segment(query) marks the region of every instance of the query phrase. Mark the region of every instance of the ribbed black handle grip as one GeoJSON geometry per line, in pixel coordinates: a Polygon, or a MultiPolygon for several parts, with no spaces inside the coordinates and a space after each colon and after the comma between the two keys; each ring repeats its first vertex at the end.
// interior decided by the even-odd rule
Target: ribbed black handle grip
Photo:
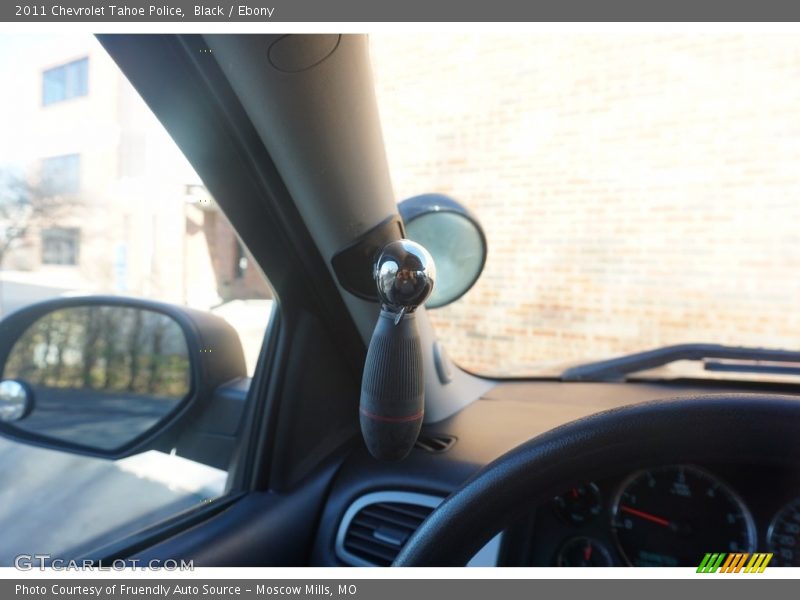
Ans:
{"type": "Polygon", "coordinates": [[[363,374],[360,401],[360,421],[363,437],[370,452],[377,459],[388,461],[401,461],[412,449],[420,430],[424,413],[424,386],[421,344],[414,313],[405,314],[395,326],[395,314],[382,310],[377,322],[369,347],[363,374]]]}

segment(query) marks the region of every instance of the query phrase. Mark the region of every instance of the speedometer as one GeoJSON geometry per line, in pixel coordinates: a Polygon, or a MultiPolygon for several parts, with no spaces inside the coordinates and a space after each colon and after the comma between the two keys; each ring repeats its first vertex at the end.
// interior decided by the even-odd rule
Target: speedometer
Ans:
{"type": "Polygon", "coordinates": [[[636,472],[624,482],[614,502],[612,523],[620,551],[630,565],[637,566],[698,566],[706,552],[752,552],[755,547],[755,529],[749,511],[731,488],[709,473],[696,467],[679,465],[636,472]]]}
{"type": "Polygon", "coordinates": [[[770,551],[775,554],[775,564],[781,566],[800,566],[800,496],[783,507],[774,518],[770,526],[767,540],[770,551]]]}

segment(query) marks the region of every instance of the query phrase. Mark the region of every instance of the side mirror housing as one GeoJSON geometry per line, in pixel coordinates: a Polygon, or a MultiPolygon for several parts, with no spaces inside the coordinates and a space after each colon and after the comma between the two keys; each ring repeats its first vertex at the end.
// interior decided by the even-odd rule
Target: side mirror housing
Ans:
{"type": "Polygon", "coordinates": [[[230,398],[220,391],[247,377],[244,355],[237,332],[223,319],[200,311],[140,299],[112,296],[82,296],[50,300],[25,307],[0,320],[0,435],[20,442],[72,453],[116,460],[149,449],[168,451],[221,468],[227,468],[245,401],[231,404],[230,398]],[[233,418],[219,418],[219,402],[239,413],[233,418]],[[225,431],[214,431],[218,424],[224,424],[225,431]]]}

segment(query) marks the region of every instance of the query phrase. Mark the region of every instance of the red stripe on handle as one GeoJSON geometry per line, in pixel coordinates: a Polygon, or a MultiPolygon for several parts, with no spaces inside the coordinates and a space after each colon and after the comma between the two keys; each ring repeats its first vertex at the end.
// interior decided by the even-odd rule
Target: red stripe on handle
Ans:
{"type": "Polygon", "coordinates": [[[423,417],[424,410],[419,411],[416,413],[411,415],[398,417],[392,417],[374,414],[360,407],[361,414],[373,420],[389,423],[403,423],[415,421],[423,417]]]}

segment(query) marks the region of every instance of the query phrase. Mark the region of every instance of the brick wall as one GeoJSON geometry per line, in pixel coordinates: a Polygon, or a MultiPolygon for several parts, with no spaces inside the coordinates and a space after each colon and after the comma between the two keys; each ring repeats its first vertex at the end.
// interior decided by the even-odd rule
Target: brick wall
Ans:
{"type": "Polygon", "coordinates": [[[397,199],[428,191],[448,193],[475,211],[483,223],[489,240],[489,257],[482,279],[461,301],[430,314],[454,361],[469,369],[492,374],[529,372],[531,363],[607,356],[670,343],[698,341],[796,348],[800,345],[800,36],[482,35],[375,35],[371,42],[380,110],[397,199]]]}

